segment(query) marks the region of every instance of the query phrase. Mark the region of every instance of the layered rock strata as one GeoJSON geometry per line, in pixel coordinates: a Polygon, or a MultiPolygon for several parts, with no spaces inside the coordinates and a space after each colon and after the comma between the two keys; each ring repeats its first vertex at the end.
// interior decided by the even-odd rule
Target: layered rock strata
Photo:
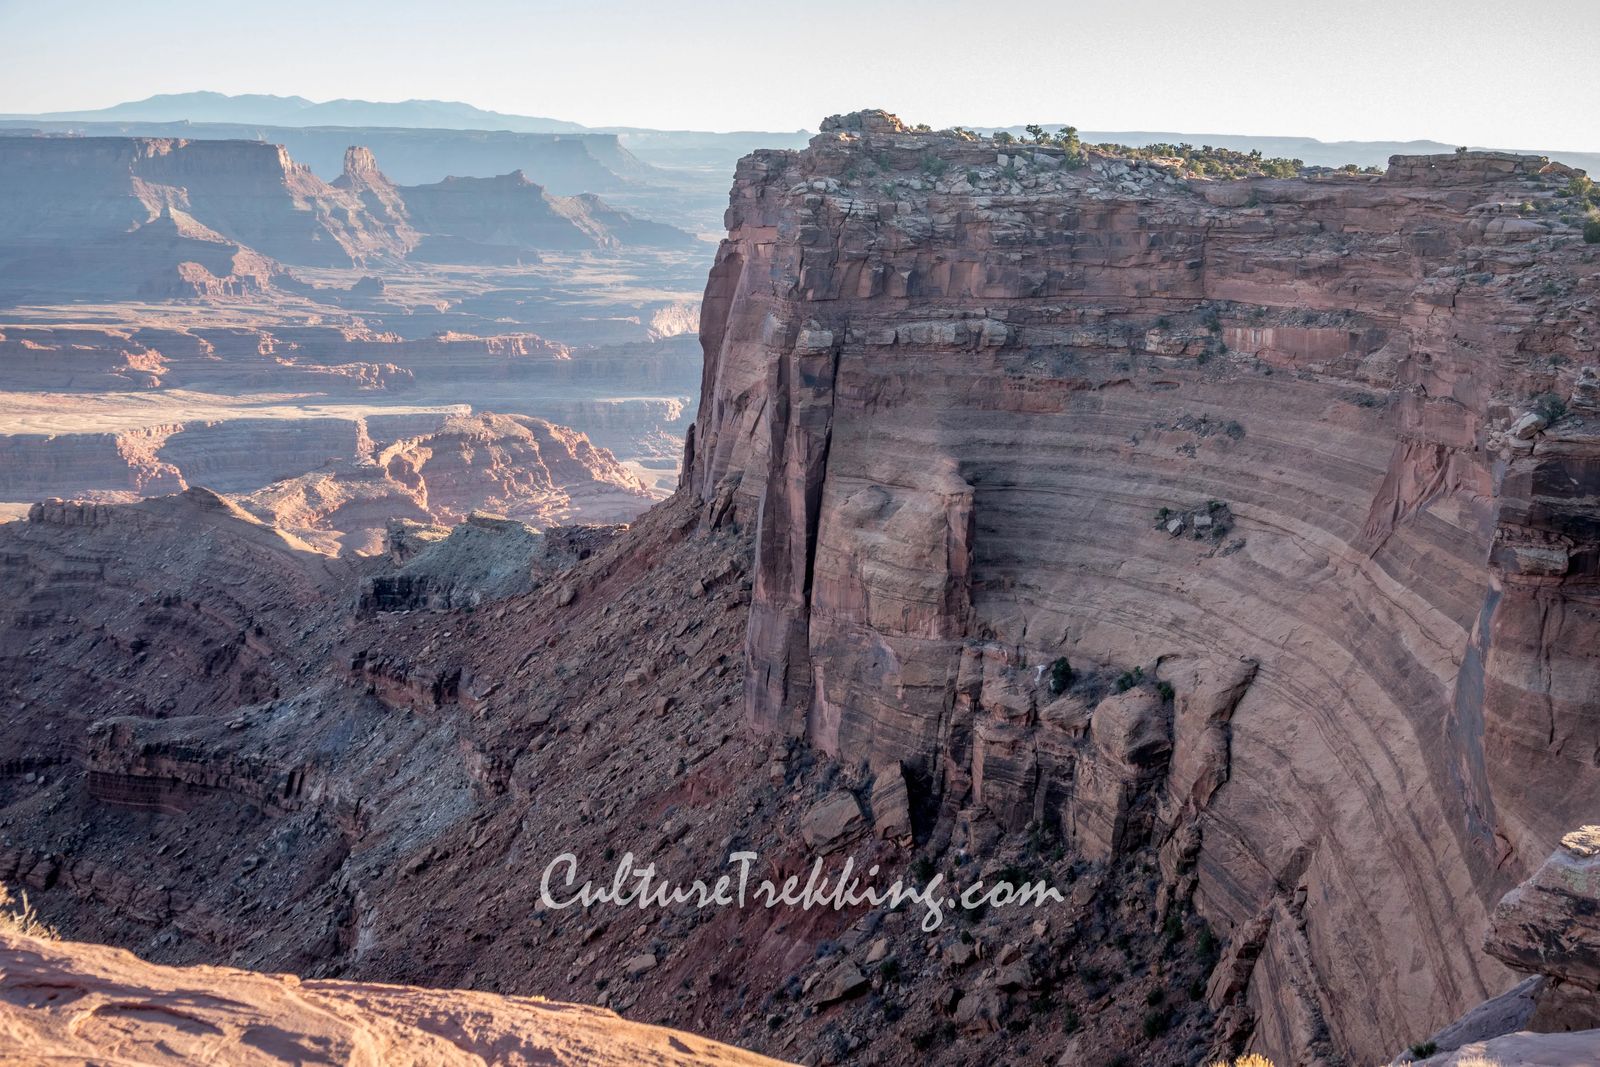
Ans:
{"type": "Polygon", "coordinates": [[[1593,808],[1599,691],[1595,418],[1579,368],[1596,359],[1597,256],[1563,217],[1564,176],[1541,158],[1490,154],[1396,159],[1387,174],[1207,183],[1127,160],[914,131],[873,111],[829,121],[804,152],[759,152],[741,161],[702,314],[704,397],[688,447],[687,484],[707,501],[734,474],[742,507],[760,515],[745,677],[748,718],[854,760],[902,763],[921,811],[973,810],[1008,827],[1054,827],[1089,857],[1109,858],[1146,836],[1160,846],[1169,897],[1193,901],[1237,942],[1238,981],[1210,993],[1241,1039],[1279,1058],[1373,1058],[1512,983],[1467,931],[1484,929],[1495,900],[1593,808]],[[1075,680],[1057,689],[1050,669],[1059,659],[1075,680]]]}

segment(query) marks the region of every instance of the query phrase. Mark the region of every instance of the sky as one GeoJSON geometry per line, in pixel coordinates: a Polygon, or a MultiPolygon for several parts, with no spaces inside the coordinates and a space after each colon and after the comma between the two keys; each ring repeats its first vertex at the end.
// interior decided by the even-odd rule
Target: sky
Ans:
{"type": "Polygon", "coordinates": [[[933,126],[1071,123],[1088,130],[1306,135],[1326,140],[1430,140],[1511,148],[1600,150],[1600,0],[1185,0],[964,0],[783,0],[429,0],[269,0],[253,3],[174,0],[0,0],[0,113],[89,109],[159,93],[198,90],[385,100],[436,98],[583,123],[720,130],[813,128],[827,114],[878,106],[933,126]]]}

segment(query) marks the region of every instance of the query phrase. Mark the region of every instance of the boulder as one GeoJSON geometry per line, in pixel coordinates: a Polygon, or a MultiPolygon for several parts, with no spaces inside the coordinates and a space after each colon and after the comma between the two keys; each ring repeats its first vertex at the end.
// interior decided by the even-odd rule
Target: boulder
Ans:
{"type": "Polygon", "coordinates": [[[1529,412],[1520,417],[1511,427],[1510,432],[1513,437],[1520,440],[1529,440],[1548,427],[1549,423],[1547,417],[1535,412],[1529,412]]]}
{"type": "Polygon", "coordinates": [[[824,798],[809,810],[802,820],[801,834],[808,847],[822,853],[831,852],[846,845],[864,830],[866,823],[859,803],[853,794],[845,790],[837,790],[824,798]]]}
{"type": "Polygon", "coordinates": [[[1004,995],[996,987],[967,990],[957,1004],[954,1015],[954,1023],[961,1031],[969,1033],[986,1033],[998,1031],[1004,1015],[1006,1002],[1004,995]]]}
{"type": "Polygon", "coordinates": [[[841,957],[820,974],[812,988],[813,999],[817,1005],[822,1006],[846,999],[865,990],[870,983],[863,973],[847,958],[841,957]]]}

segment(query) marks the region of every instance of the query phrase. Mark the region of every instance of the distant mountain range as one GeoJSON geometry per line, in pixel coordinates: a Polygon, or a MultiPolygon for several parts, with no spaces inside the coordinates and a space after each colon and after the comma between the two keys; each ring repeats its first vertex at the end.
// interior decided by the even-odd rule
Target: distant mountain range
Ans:
{"type": "Polygon", "coordinates": [[[343,99],[315,103],[303,97],[257,94],[231,95],[203,91],[174,94],[161,94],[100,109],[32,115],[5,115],[0,118],[26,118],[54,122],[78,121],[163,122],[180,121],[261,124],[273,126],[343,126],[497,130],[532,133],[574,133],[587,131],[581,124],[548,118],[502,114],[458,102],[427,100],[383,102],[343,99]]]}

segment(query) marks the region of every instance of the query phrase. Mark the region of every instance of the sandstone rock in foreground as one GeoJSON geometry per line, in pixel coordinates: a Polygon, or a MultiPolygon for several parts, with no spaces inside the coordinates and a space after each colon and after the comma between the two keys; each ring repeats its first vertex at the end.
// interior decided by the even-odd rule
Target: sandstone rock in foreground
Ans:
{"type": "Polygon", "coordinates": [[[1593,1030],[1573,1033],[1551,1034],[1517,1033],[1465,1046],[1446,1055],[1422,1061],[1433,1067],[1558,1067],[1588,1067],[1596,1062],[1596,1048],[1600,1041],[1600,1035],[1593,1030]]]}
{"type": "Polygon", "coordinates": [[[126,951],[95,945],[44,941],[0,931],[0,1061],[8,1063],[81,1063],[311,1065],[498,1064],[597,1067],[604,1065],[759,1065],[779,1062],[689,1034],[627,1021],[605,1009],[461,990],[440,990],[340,981],[303,981],[295,977],[210,967],[171,968],[145,963],[126,951]]]}
{"type": "Polygon", "coordinates": [[[1592,990],[1600,990],[1600,826],[1586,826],[1565,836],[1560,846],[1532,877],[1505,895],[1497,907],[1486,943],[1489,952],[1518,970],[1546,974],[1592,990]]]}

